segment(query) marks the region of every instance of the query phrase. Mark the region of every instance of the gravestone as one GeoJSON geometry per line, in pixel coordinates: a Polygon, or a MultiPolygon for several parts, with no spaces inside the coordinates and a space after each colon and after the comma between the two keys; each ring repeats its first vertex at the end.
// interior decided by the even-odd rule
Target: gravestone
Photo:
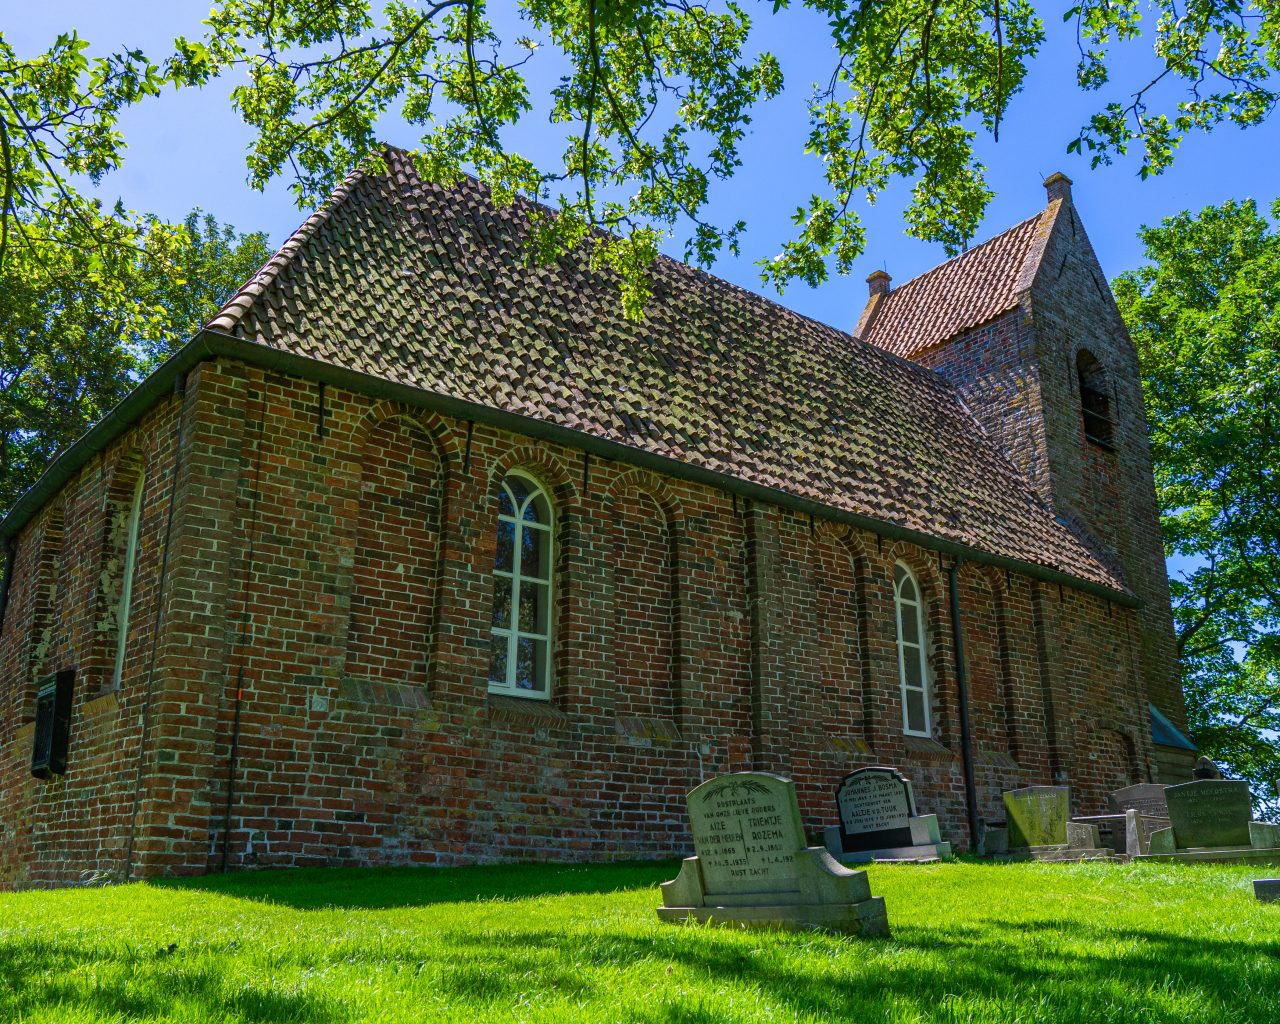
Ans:
{"type": "Polygon", "coordinates": [[[1139,811],[1142,815],[1157,818],[1168,817],[1168,810],[1165,796],[1166,786],[1162,784],[1143,783],[1118,790],[1110,794],[1109,801],[1113,810],[1119,815],[1131,810],[1139,811]]]}
{"type": "Polygon", "coordinates": [[[1208,756],[1202,755],[1198,759],[1193,772],[1193,780],[1222,780],[1223,776],[1217,766],[1208,756]]]}
{"type": "Polygon", "coordinates": [[[1250,845],[1249,824],[1253,806],[1248,784],[1242,781],[1201,780],[1168,787],[1165,793],[1176,848],[1215,848],[1250,845]]]}
{"type": "Polygon", "coordinates": [[[1152,833],[1144,857],[1169,862],[1202,862],[1267,864],[1280,865],[1280,826],[1251,821],[1252,800],[1248,784],[1242,781],[1204,779],[1169,787],[1166,791],[1170,825],[1152,833]]]}
{"type": "Polygon", "coordinates": [[[1002,860],[1019,860],[1074,861],[1086,859],[1104,859],[1115,855],[1111,848],[1101,846],[1096,819],[1072,820],[1070,816],[1070,788],[1065,786],[1032,786],[1004,793],[1005,825],[988,828],[984,843],[987,854],[1002,860]]]}
{"type": "Polygon", "coordinates": [[[942,842],[935,815],[917,816],[911,782],[896,770],[886,767],[867,767],[848,773],[837,786],[836,801],[839,824],[828,828],[825,835],[827,850],[837,859],[848,864],[879,860],[933,861],[951,855],[950,844],[942,842]]]}
{"type": "Polygon", "coordinates": [[[816,928],[856,934],[889,935],[883,900],[872,897],[865,872],[846,869],[821,848],[807,848],[794,785],[790,780],[770,773],[742,772],[711,778],[686,796],[696,856],[684,859],[678,878],[662,885],[663,906],[658,909],[660,919],[671,922],[693,920],[746,928],[767,927],[795,930],[816,928]]]}
{"type": "Polygon", "coordinates": [[[1008,846],[1010,850],[1067,844],[1067,823],[1069,818],[1070,788],[1065,786],[1033,786],[1004,793],[1003,799],[1008,830],[1008,846]]]}
{"type": "Polygon", "coordinates": [[[1151,834],[1170,825],[1165,795],[1166,785],[1153,783],[1142,783],[1114,791],[1108,799],[1116,821],[1111,822],[1112,816],[1099,816],[1093,820],[1110,827],[1116,851],[1133,856],[1147,853],[1151,834]]]}
{"type": "Polygon", "coordinates": [[[1280,902],[1280,879],[1256,879],[1254,883],[1255,896],[1261,902],[1280,902]]]}

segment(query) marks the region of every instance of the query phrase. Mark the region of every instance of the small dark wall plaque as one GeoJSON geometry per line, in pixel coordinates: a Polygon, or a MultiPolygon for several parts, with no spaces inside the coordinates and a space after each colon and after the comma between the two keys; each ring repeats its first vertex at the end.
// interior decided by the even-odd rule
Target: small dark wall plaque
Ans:
{"type": "Polygon", "coordinates": [[[842,849],[846,852],[899,848],[913,845],[910,818],[916,813],[910,781],[896,770],[886,767],[869,767],[857,770],[845,776],[837,787],[836,798],[842,849]]]}
{"type": "Polygon", "coordinates": [[[38,688],[31,771],[36,778],[49,779],[66,771],[75,669],[66,669],[41,681],[38,688]]]}

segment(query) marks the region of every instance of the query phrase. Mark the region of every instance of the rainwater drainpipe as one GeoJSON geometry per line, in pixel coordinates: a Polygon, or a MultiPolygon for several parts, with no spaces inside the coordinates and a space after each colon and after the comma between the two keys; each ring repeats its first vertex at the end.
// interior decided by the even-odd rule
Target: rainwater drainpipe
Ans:
{"type": "Polygon", "coordinates": [[[956,555],[948,571],[950,614],[952,624],[954,657],[959,707],[962,765],[964,780],[966,806],[970,835],[970,850],[977,854],[982,837],[979,821],[971,736],[968,684],[958,588],[958,572],[963,560],[962,556],[956,555]]]}

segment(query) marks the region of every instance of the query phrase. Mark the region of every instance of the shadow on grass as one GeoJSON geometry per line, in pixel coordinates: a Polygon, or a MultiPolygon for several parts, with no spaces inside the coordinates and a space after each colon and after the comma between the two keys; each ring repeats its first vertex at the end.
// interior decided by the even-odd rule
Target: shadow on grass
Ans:
{"type": "Polygon", "coordinates": [[[307,868],[201,876],[197,878],[160,879],[147,883],[156,888],[198,890],[304,910],[321,909],[389,909],[445,903],[519,899],[570,894],[599,894],[654,886],[675,877],[680,861],[655,861],[589,865],[549,864],[538,867],[520,864],[447,868],[401,868],[343,869],[307,868]]]}
{"type": "Polygon", "coordinates": [[[162,949],[152,954],[122,947],[115,948],[33,939],[0,942],[0,1020],[32,1020],[54,1008],[75,1013],[71,1019],[138,1021],[173,1019],[232,1021],[241,1024],[340,1024],[348,1019],[340,1002],[327,996],[272,986],[269,981],[250,983],[239,977],[232,983],[213,965],[188,963],[162,949]],[[92,975],[92,984],[85,984],[85,975],[92,975]]]}

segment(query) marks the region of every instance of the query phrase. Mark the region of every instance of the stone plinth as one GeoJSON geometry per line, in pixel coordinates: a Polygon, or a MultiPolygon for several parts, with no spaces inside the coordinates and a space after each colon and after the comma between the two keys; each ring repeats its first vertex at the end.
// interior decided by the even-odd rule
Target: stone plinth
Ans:
{"type": "Polygon", "coordinates": [[[690,792],[687,799],[696,855],[685,860],[676,879],[661,886],[664,905],[657,910],[661,920],[672,922],[691,920],[741,928],[821,929],[854,934],[888,936],[889,930],[883,900],[872,897],[865,871],[852,871],[837,863],[823,848],[807,848],[794,787],[788,779],[765,773],[744,772],[714,778],[690,792]]]}

